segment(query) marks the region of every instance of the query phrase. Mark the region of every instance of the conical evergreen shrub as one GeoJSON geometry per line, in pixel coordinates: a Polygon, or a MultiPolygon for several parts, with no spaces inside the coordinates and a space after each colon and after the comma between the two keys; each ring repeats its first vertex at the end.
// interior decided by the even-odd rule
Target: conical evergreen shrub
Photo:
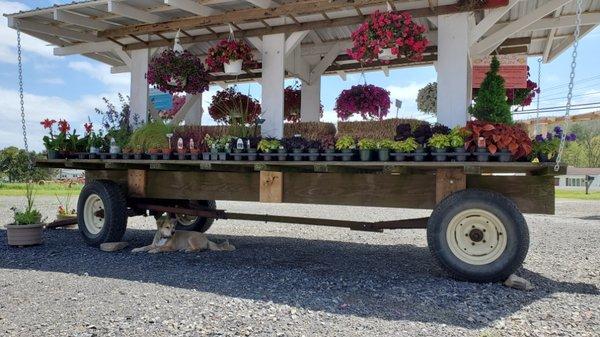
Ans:
{"type": "Polygon", "coordinates": [[[487,73],[483,81],[475,99],[475,104],[469,109],[470,114],[481,121],[486,121],[494,123],[501,123],[512,124],[513,122],[509,104],[506,98],[506,91],[503,77],[498,74],[500,63],[496,57],[494,56],[491,62],[490,69],[487,73]]]}

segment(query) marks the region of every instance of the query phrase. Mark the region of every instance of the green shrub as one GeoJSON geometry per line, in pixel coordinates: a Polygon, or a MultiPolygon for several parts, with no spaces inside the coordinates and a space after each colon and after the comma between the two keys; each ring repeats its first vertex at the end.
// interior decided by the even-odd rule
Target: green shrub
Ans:
{"type": "Polygon", "coordinates": [[[364,150],[372,150],[377,149],[377,141],[373,139],[367,138],[362,138],[364,139],[360,139],[357,145],[359,149],[364,150]]]}
{"type": "Polygon", "coordinates": [[[434,134],[428,141],[428,145],[433,148],[440,149],[444,149],[450,147],[450,140],[448,135],[438,134],[434,134]]]}
{"type": "Polygon", "coordinates": [[[355,142],[354,138],[350,136],[342,136],[337,140],[335,144],[335,148],[338,150],[343,150],[354,149],[356,145],[355,142]]]}
{"type": "Polygon", "coordinates": [[[513,122],[509,104],[506,98],[506,90],[504,85],[505,81],[498,73],[500,65],[498,59],[494,56],[491,62],[490,69],[486,74],[484,81],[483,81],[475,99],[475,104],[469,110],[470,114],[479,120],[494,123],[499,123],[512,124],[513,122]]]}
{"type": "Polygon", "coordinates": [[[410,137],[406,139],[406,140],[394,142],[392,149],[397,152],[404,153],[409,153],[415,151],[419,146],[419,145],[414,138],[410,137]]]}

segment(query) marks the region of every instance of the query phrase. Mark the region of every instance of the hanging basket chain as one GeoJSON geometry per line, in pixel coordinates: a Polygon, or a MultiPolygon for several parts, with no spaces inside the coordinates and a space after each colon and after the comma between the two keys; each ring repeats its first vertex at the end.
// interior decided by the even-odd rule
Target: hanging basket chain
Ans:
{"type": "Polygon", "coordinates": [[[576,65],[577,67],[577,53],[579,41],[581,22],[582,4],[582,0],[577,0],[576,19],[576,24],[574,34],[573,53],[572,51],[571,69],[568,88],[567,101],[565,108],[565,122],[564,129],[561,135],[560,143],[554,169],[557,173],[560,169],[560,164],[562,157],[566,141],[566,132],[569,126],[570,119],[571,101],[572,101],[574,84],[576,65]]]}
{"type": "Polygon", "coordinates": [[[16,30],[17,32],[17,46],[18,68],[18,84],[19,88],[20,108],[23,140],[24,144],[24,148],[26,152],[28,160],[28,171],[30,172],[33,166],[32,159],[29,152],[27,135],[25,114],[24,101],[23,77],[22,64],[21,34],[20,28],[17,20],[16,30]]]}
{"type": "MultiPolygon", "coordinates": [[[[534,128],[534,134],[537,135],[540,133],[539,126],[540,103],[540,95],[538,92],[536,99],[536,114],[534,128]]],[[[537,85],[539,89],[541,86],[541,70],[542,58],[538,58],[538,68],[537,85]]]]}

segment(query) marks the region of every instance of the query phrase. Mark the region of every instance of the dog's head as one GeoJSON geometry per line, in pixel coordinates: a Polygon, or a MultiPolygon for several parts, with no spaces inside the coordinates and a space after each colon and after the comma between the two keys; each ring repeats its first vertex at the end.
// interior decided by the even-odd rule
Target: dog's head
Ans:
{"type": "Polygon", "coordinates": [[[164,215],[165,216],[162,216],[156,220],[158,229],[162,237],[166,238],[170,237],[174,234],[176,227],[177,220],[168,216],[164,215]]]}

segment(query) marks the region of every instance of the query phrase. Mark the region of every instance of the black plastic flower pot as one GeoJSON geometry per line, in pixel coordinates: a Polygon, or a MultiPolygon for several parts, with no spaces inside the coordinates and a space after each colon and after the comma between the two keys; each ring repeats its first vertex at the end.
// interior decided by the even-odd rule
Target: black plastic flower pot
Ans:
{"type": "Polygon", "coordinates": [[[227,152],[220,152],[219,154],[218,152],[217,160],[222,161],[223,161],[227,160],[228,154],[227,152]]]}
{"type": "Polygon", "coordinates": [[[264,161],[272,161],[275,156],[274,154],[268,152],[264,152],[263,154],[262,152],[262,157],[264,161]]]}
{"type": "Polygon", "coordinates": [[[308,151],[309,155],[308,156],[308,160],[311,161],[318,161],[319,157],[319,149],[315,148],[310,148],[308,151]]]}
{"type": "Polygon", "coordinates": [[[190,156],[190,160],[198,160],[199,158],[199,154],[197,153],[191,153],[190,156]]]}
{"type": "Polygon", "coordinates": [[[301,161],[303,156],[303,150],[301,149],[294,149],[292,150],[293,156],[293,160],[296,161],[301,161]]]}
{"type": "Polygon", "coordinates": [[[467,155],[467,153],[464,147],[456,147],[455,149],[454,147],[455,158],[454,156],[455,161],[462,162],[466,161],[467,155]]]}
{"type": "Polygon", "coordinates": [[[130,159],[131,155],[132,154],[126,153],[122,153],[121,158],[124,160],[130,159]]]}
{"type": "Polygon", "coordinates": [[[202,160],[208,161],[211,160],[211,153],[209,152],[203,152],[202,155],[202,160]]]}
{"type": "Polygon", "coordinates": [[[389,161],[390,157],[390,153],[389,149],[379,149],[378,153],[379,161],[389,161]]]}
{"type": "Polygon", "coordinates": [[[210,160],[214,161],[218,160],[218,152],[214,151],[211,151],[210,154],[210,160]]]}
{"type": "Polygon", "coordinates": [[[510,162],[511,160],[512,155],[508,149],[502,149],[498,154],[498,158],[500,162],[510,162]]]}
{"type": "Polygon", "coordinates": [[[278,153],[277,158],[277,160],[281,161],[285,161],[287,158],[287,153],[285,149],[279,149],[277,153],[278,153]]]}
{"type": "Polygon", "coordinates": [[[446,161],[447,157],[446,150],[445,148],[436,148],[432,151],[432,155],[434,156],[435,161],[439,162],[443,162],[446,161]]]}
{"type": "Polygon", "coordinates": [[[186,153],[184,152],[178,152],[177,155],[178,160],[185,160],[186,158],[186,153]]]}
{"type": "Polygon", "coordinates": [[[478,147],[476,151],[476,157],[478,162],[485,162],[489,160],[489,155],[490,155],[487,149],[488,148],[484,148],[478,147]]]}
{"type": "Polygon", "coordinates": [[[363,161],[371,161],[372,157],[372,152],[371,150],[361,149],[360,151],[359,149],[360,160],[363,161]]]}
{"type": "Polygon", "coordinates": [[[163,153],[162,155],[162,159],[165,160],[170,160],[171,158],[171,153],[163,153]]]}
{"type": "Polygon", "coordinates": [[[110,158],[110,154],[108,153],[100,153],[99,156],[100,154],[100,158],[104,160],[105,159],[106,159],[110,158]]]}
{"type": "Polygon", "coordinates": [[[150,153],[150,159],[153,160],[159,160],[157,159],[162,158],[162,155],[159,153],[150,153]]]}
{"type": "Polygon", "coordinates": [[[48,150],[47,153],[47,158],[50,159],[58,159],[58,155],[57,151],[53,150],[48,150]]]}
{"type": "Polygon", "coordinates": [[[118,153],[111,153],[110,156],[111,159],[118,159],[120,154],[118,153]]]}
{"type": "Polygon", "coordinates": [[[333,161],[335,160],[335,156],[333,154],[335,153],[335,149],[326,149],[325,152],[325,161],[333,161]]]}
{"type": "Polygon", "coordinates": [[[354,150],[350,149],[344,149],[346,150],[342,150],[342,156],[341,154],[342,160],[343,161],[352,161],[354,154],[354,150]]]}
{"type": "Polygon", "coordinates": [[[401,152],[397,152],[393,154],[393,156],[395,159],[395,160],[399,162],[406,161],[407,158],[406,153],[401,152]]]}
{"type": "Polygon", "coordinates": [[[89,153],[88,156],[89,159],[96,159],[98,156],[98,154],[96,153],[89,153]]]}
{"type": "Polygon", "coordinates": [[[78,159],[86,159],[88,157],[88,153],[78,153],[78,159]]]}
{"type": "Polygon", "coordinates": [[[232,154],[231,154],[235,162],[236,161],[241,161],[243,157],[242,151],[237,149],[236,148],[232,154]]]}
{"type": "Polygon", "coordinates": [[[414,153],[414,161],[419,162],[424,161],[425,158],[427,154],[424,150],[423,148],[417,148],[414,153]]]}
{"type": "Polygon", "coordinates": [[[133,156],[135,160],[139,160],[143,159],[143,154],[141,153],[135,153],[133,156]]]}
{"type": "Polygon", "coordinates": [[[556,161],[552,158],[549,158],[548,154],[544,153],[540,153],[538,156],[538,160],[541,162],[554,162],[556,161]]]}
{"type": "Polygon", "coordinates": [[[258,150],[251,148],[246,151],[248,152],[247,159],[249,161],[256,161],[257,159],[257,151],[258,150]]]}

